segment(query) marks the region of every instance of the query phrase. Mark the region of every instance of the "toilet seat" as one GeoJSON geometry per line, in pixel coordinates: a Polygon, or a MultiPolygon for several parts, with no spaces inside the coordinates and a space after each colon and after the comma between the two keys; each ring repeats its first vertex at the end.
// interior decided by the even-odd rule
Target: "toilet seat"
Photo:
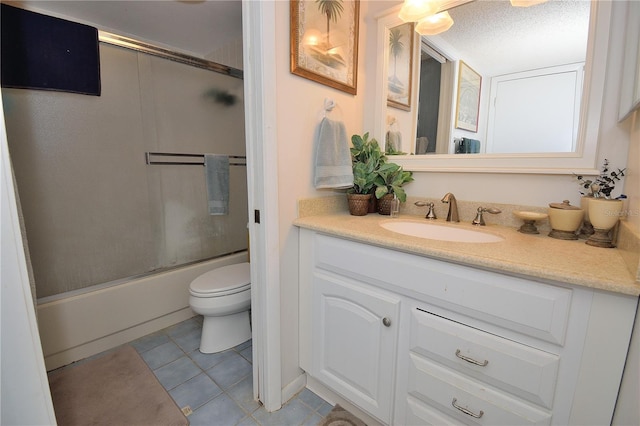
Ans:
{"type": "Polygon", "coordinates": [[[250,266],[248,262],[229,265],[209,271],[199,276],[191,282],[189,289],[192,296],[205,298],[210,297],[219,297],[234,294],[251,289],[250,276],[250,266]]]}

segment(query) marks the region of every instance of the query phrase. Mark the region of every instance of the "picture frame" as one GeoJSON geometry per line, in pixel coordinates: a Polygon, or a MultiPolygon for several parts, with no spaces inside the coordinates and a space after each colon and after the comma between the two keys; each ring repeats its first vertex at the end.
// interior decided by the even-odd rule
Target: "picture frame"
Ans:
{"type": "Polygon", "coordinates": [[[456,128],[476,132],[478,131],[478,124],[480,100],[480,94],[482,78],[483,77],[466,64],[463,60],[459,60],[459,67],[457,91],[456,116],[456,128]]]}
{"type": "Polygon", "coordinates": [[[389,56],[387,66],[387,105],[399,109],[407,111],[411,111],[412,78],[414,42],[414,31],[415,23],[412,22],[399,25],[389,29],[389,56]]]}
{"type": "Polygon", "coordinates": [[[357,91],[358,38],[359,26],[359,14],[360,4],[359,0],[327,0],[323,1],[307,0],[290,0],[290,65],[291,73],[342,91],[355,95],[357,91]]]}

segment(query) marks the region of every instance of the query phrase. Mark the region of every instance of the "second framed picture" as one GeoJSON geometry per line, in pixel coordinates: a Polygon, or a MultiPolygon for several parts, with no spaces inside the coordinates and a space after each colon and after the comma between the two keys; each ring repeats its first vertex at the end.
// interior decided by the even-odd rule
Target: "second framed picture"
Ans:
{"type": "Polygon", "coordinates": [[[478,131],[478,123],[481,83],[482,79],[480,75],[460,59],[458,77],[456,113],[456,128],[476,132],[478,131]]]}
{"type": "Polygon", "coordinates": [[[406,23],[401,25],[394,27],[389,30],[389,58],[387,66],[387,105],[396,108],[409,111],[411,107],[413,57],[414,23],[406,23]]]}

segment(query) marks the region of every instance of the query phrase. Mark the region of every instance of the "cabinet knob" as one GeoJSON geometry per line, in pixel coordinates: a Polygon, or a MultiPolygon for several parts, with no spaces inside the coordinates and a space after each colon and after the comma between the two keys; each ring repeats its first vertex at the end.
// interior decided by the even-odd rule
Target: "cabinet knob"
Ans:
{"type": "Polygon", "coordinates": [[[391,322],[390,318],[386,317],[385,316],[382,320],[382,322],[385,327],[389,327],[391,326],[391,322]]]}

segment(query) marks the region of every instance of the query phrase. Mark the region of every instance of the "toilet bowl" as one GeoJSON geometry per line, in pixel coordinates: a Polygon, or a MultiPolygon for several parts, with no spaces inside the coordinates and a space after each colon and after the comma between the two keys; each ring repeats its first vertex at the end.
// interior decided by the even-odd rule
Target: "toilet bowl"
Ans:
{"type": "Polygon", "coordinates": [[[214,353],[226,350],[246,341],[251,338],[251,332],[249,311],[251,300],[250,265],[246,262],[221,267],[202,274],[192,281],[189,287],[190,295],[189,301],[191,308],[194,312],[204,316],[200,348],[201,353],[214,353]]]}

